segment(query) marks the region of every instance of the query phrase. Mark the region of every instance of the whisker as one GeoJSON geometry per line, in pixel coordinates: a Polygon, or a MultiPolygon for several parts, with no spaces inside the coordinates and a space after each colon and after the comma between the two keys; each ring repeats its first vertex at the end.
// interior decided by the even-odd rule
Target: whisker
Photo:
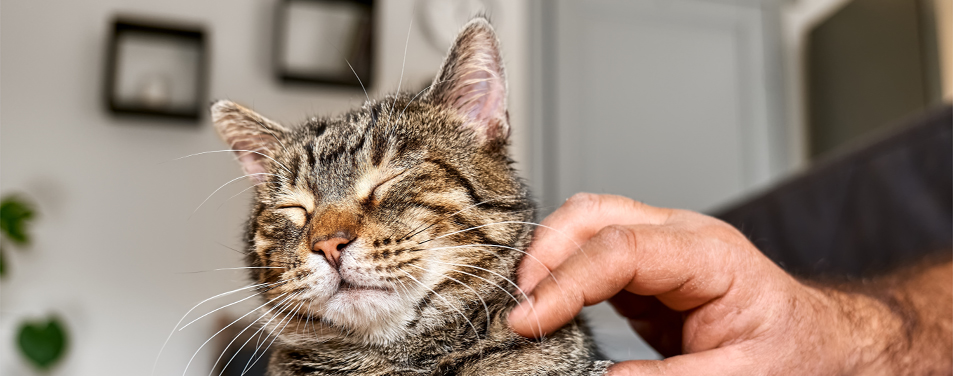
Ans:
{"type": "MultiPolygon", "coordinates": [[[[468,248],[476,248],[482,250],[480,247],[490,247],[501,248],[516,251],[521,253],[529,257],[538,263],[546,269],[548,273],[558,285],[559,283],[556,277],[545,263],[544,263],[536,257],[529,253],[514,247],[512,247],[496,244],[464,244],[466,245],[449,246],[430,248],[426,248],[426,250],[441,250],[445,249],[468,248]]],[[[488,252],[490,250],[483,250],[488,252]]],[[[422,251],[422,249],[417,251],[422,251]]]]}
{"type": "Polygon", "coordinates": [[[421,225],[402,236],[400,237],[409,239],[437,224],[446,219],[454,216],[465,211],[481,205],[495,201],[501,200],[505,199],[516,198],[516,196],[504,196],[486,200],[475,204],[470,205],[453,213],[447,215],[443,215],[428,226],[420,231],[415,230],[425,225],[421,225]],[[413,234],[408,236],[409,232],[414,232],[413,234]]]}
{"type": "Polygon", "coordinates": [[[220,268],[208,270],[198,271],[192,271],[175,273],[178,274],[192,274],[209,272],[216,271],[234,270],[253,269],[287,269],[284,267],[233,267],[229,268],[220,268]]]}
{"type": "MultiPolygon", "coordinates": [[[[286,316],[288,320],[284,325],[274,336],[269,344],[265,348],[262,352],[260,356],[253,362],[251,362],[257,352],[258,348],[252,355],[249,359],[250,364],[246,364],[246,366],[241,375],[243,376],[246,373],[259,361],[265,356],[268,350],[273,344],[278,337],[290,323],[293,319],[293,316],[297,314],[298,311],[304,302],[303,300],[294,310],[293,312],[289,312],[286,316]]],[[[280,320],[278,324],[280,326],[280,320]]],[[[272,332],[275,333],[274,329],[272,332]]]]}
{"type": "MultiPolygon", "coordinates": [[[[483,249],[479,247],[492,247],[501,248],[514,251],[519,252],[532,259],[545,268],[550,276],[556,284],[560,291],[562,291],[564,296],[566,295],[566,291],[548,266],[536,257],[529,253],[519,249],[512,247],[496,244],[470,244],[466,245],[450,246],[431,248],[426,249],[429,250],[436,250],[462,248],[475,248],[486,252],[490,252],[490,250],[483,249]]],[[[574,321],[573,323],[574,327],[576,324],[574,321]]]]}
{"type": "Polygon", "coordinates": [[[199,347],[190,359],[185,368],[182,375],[185,376],[188,368],[195,357],[202,348],[216,336],[224,331],[229,327],[244,318],[261,308],[288,294],[289,293],[283,293],[273,299],[268,301],[245,314],[229,324],[224,327],[215,333],[199,347]]]}
{"type": "Polygon", "coordinates": [[[475,335],[479,338],[480,334],[470,320],[460,311],[452,304],[441,295],[412,276],[412,275],[401,268],[398,267],[397,270],[400,270],[413,280],[423,287],[434,293],[438,297],[446,303],[449,307],[455,311],[470,325],[473,330],[475,335]]]}
{"type": "Polygon", "coordinates": [[[222,150],[219,150],[196,153],[173,159],[172,161],[176,161],[187,158],[195,156],[213,153],[230,152],[241,152],[254,153],[264,157],[273,161],[288,172],[291,173],[293,172],[280,162],[269,156],[260,152],[252,150],[236,149],[226,149],[222,150]]]}
{"type": "Polygon", "coordinates": [[[400,288],[399,289],[396,285],[395,287],[395,291],[398,295],[398,297],[400,297],[399,290],[402,288],[405,292],[409,291],[409,288],[399,279],[395,279],[396,282],[400,284],[400,288]]]}
{"type": "Polygon", "coordinates": [[[354,69],[349,61],[345,58],[345,61],[357,79],[361,87],[365,94],[367,103],[368,102],[370,102],[369,96],[359,76],[354,69]]]}
{"type": "Polygon", "coordinates": [[[277,284],[277,282],[271,284],[265,283],[250,285],[213,296],[200,302],[191,308],[176,324],[161,347],[154,363],[152,371],[149,375],[153,375],[165,346],[167,345],[169,341],[180,325],[190,313],[203,304],[211,300],[245,290],[277,284]]]}
{"type": "Polygon", "coordinates": [[[213,313],[225,308],[239,303],[252,298],[265,292],[270,290],[266,290],[249,296],[237,301],[223,306],[209,312],[193,320],[187,324],[178,329],[178,331],[182,331],[193,323],[213,313]]]}
{"type": "MultiPolygon", "coordinates": [[[[227,351],[228,349],[241,335],[243,333],[256,324],[270,312],[276,309],[286,301],[292,297],[290,295],[276,305],[270,308],[257,319],[251,322],[234,336],[232,340],[224,347],[221,353],[212,366],[209,373],[209,376],[211,375],[215,368],[227,351]]],[[[242,346],[238,348],[226,364],[225,364],[220,372],[219,376],[221,376],[235,357],[239,354],[246,344],[254,338],[257,333],[261,331],[261,327],[256,332],[249,336],[249,339],[244,342],[242,346]]]]}
{"type": "Polygon", "coordinates": [[[224,204],[247,191],[256,187],[260,185],[269,183],[273,183],[275,182],[268,181],[264,181],[255,184],[244,189],[238,193],[230,197],[223,202],[217,207],[216,206],[216,211],[220,209],[224,204]]]}
{"type": "Polygon", "coordinates": [[[519,224],[530,225],[545,228],[553,231],[557,233],[574,244],[576,247],[587,259],[591,264],[591,260],[588,255],[578,242],[573,239],[564,232],[555,228],[537,223],[520,221],[501,221],[472,227],[465,229],[438,236],[422,242],[419,242],[418,245],[426,243],[430,241],[439,239],[472,230],[489,226],[503,224],[519,224]]]}
{"type": "Polygon", "coordinates": [[[276,140],[285,152],[288,153],[287,149],[279,137],[278,137],[259,120],[256,120],[256,123],[258,123],[264,131],[265,131],[276,140]]]}
{"type": "Polygon", "coordinates": [[[411,103],[415,100],[422,94],[428,90],[433,87],[434,83],[426,87],[420,91],[410,100],[402,111],[399,115],[395,124],[399,124],[403,114],[404,114],[411,103]]]}
{"type": "Polygon", "coordinates": [[[509,292],[509,291],[490,280],[486,278],[460,270],[456,269],[450,269],[451,271],[471,276],[482,280],[500,289],[509,296],[512,300],[518,304],[521,301],[509,292]]]}
{"type": "MultiPolygon", "coordinates": [[[[223,351],[217,359],[209,373],[210,376],[211,374],[227,350],[239,337],[243,333],[274,310],[278,309],[296,296],[301,293],[293,293],[266,311],[257,319],[253,321],[238,333],[236,335],[223,349],[223,351]]],[[[274,316],[254,333],[235,352],[235,353],[223,367],[219,375],[221,376],[235,357],[241,352],[245,345],[253,339],[255,335],[261,332],[267,324],[278,316],[274,316]]]]}
{"type": "MultiPolygon", "coordinates": [[[[406,39],[401,73],[398,86],[393,104],[389,115],[389,120],[392,116],[392,114],[396,105],[396,102],[399,97],[400,90],[402,82],[402,79],[406,65],[406,60],[407,52],[409,44],[409,39],[411,32],[413,24],[414,19],[411,17],[410,24],[408,30],[406,39]]],[[[416,2],[413,9],[416,10],[416,2]]]]}
{"type": "MultiPolygon", "coordinates": [[[[317,319],[316,318],[313,320],[311,320],[311,325],[312,333],[316,338],[317,336],[317,330],[314,326],[317,319]]],[[[309,302],[309,317],[312,317],[313,315],[311,304],[309,302]]]]}
{"type": "MultiPolygon", "coordinates": [[[[484,307],[486,315],[486,323],[487,331],[489,331],[489,327],[491,320],[489,311],[488,306],[485,301],[477,291],[470,286],[462,282],[447,275],[442,276],[461,285],[467,288],[474,293],[474,294],[482,303],[484,307]]],[[[411,263],[409,266],[412,266],[427,272],[432,272],[425,268],[415,265],[411,263]]]]}
{"type": "Polygon", "coordinates": [[[533,311],[536,318],[537,324],[539,328],[543,328],[539,322],[539,318],[536,312],[535,307],[533,303],[528,296],[517,284],[507,277],[488,269],[483,268],[471,265],[458,264],[439,261],[427,258],[428,261],[443,264],[456,266],[461,267],[465,267],[472,268],[484,271],[498,276],[516,288],[520,292],[523,297],[525,301],[529,302],[530,307],[533,311]]]}
{"type": "MultiPolygon", "coordinates": [[[[369,96],[364,85],[363,85],[362,81],[359,76],[356,72],[352,65],[347,58],[343,58],[346,63],[358,81],[363,91],[364,91],[367,102],[370,102],[369,96]]],[[[338,45],[329,39],[326,39],[325,42],[331,46],[337,51],[339,55],[345,55],[341,50],[338,45]]]]}
{"type": "Polygon", "coordinates": [[[239,250],[224,244],[216,241],[215,243],[223,247],[234,251],[240,254],[245,255],[245,252],[239,251],[239,250]]]}
{"type": "MultiPolygon", "coordinates": [[[[309,302],[308,307],[308,309],[305,323],[304,326],[306,332],[308,327],[308,326],[311,320],[312,310],[311,306],[311,302],[309,302]]],[[[296,325],[296,334],[298,329],[296,325]]]]}
{"type": "Polygon", "coordinates": [[[190,214],[189,219],[193,215],[216,193],[223,188],[229,184],[243,178],[256,175],[266,175],[275,176],[284,179],[284,177],[275,174],[267,173],[254,173],[250,174],[247,174],[233,179],[229,181],[222,185],[214,191],[190,214]]]}

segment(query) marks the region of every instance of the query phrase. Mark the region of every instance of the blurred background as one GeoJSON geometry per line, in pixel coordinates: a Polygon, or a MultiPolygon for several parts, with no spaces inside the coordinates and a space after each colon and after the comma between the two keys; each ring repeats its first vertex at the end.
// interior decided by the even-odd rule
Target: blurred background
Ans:
{"type": "MultiPolygon", "coordinates": [[[[856,170],[857,160],[873,161],[921,127],[909,125],[931,113],[933,144],[902,144],[909,158],[896,171],[919,165],[916,176],[881,179],[888,182],[921,182],[937,198],[906,214],[919,218],[934,214],[937,230],[904,249],[950,246],[949,104],[953,96],[953,0],[384,0],[346,1],[324,0],[3,0],[0,13],[0,192],[30,205],[29,240],[4,239],[0,303],[0,373],[5,375],[148,374],[173,326],[199,301],[248,284],[242,271],[215,269],[241,266],[240,236],[247,213],[250,185],[241,175],[230,153],[192,154],[225,149],[211,129],[205,108],[211,99],[232,99],[289,126],[312,116],[334,115],[360,105],[366,98],[401,90],[417,92],[431,82],[458,28],[474,14],[486,12],[498,30],[507,70],[513,155],[546,215],[576,191],[622,194],[654,205],[684,208],[721,216],[740,227],[781,265],[809,273],[811,265],[860,276],[867,266],[841,267],[828,256],[799,259],[809,268],[800,268],[762,223],[782,223],[787,209],[771,206],[776,194],[805,186],[799,182],[856,170]],[[21,348],[55,341],[63,334],[66,346],[39,347],[26,356],[21,348]]],[[[191,361],[188,374],[208,372],[225,343],[211,342],[196,352],[222,325],[222,317],[238,317],[250,309],[238,303],[175,333],[159,359],[156,374],[180,374],[191,361]]],[[[656,357],[606,305],[586,309],[603,349],[614,360],[656,357]]],[[[855,197],[851,190],[833,192],[826,188],[814,191],[814,201],[793,200],[784,208],[840,208],[828,197],[855,197]]],[[[184,323],[238,298],[231,297],[196,308],[184,323]]],[[[808,213],[802,220],[836,228],[841,219],[808,213]]],[[[888,188],[861,203],[883,201],[888,188]]],[[[831,188],[852,186],[829,178],[831,188]]],[[[865,257],[860,253],[846,258],[845,265],[865,257]]],[[[819,239],[829,248],[840,243],[819,239]]],[[[891,218],[893,211],[871,214],[891,218]]],[[[873,224],[869,233],[885,232],[873,224]]]]}

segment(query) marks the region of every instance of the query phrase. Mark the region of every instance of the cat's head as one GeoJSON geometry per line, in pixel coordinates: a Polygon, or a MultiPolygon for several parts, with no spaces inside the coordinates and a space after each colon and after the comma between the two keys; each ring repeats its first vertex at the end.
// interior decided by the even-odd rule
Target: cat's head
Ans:
{"type": "Polygon", "coordinates": [[[248,263],[270,308],[294,327],[319,325],[325,334],[343,333],[365,343],[386,343],[398,339],[429,313],[431,320],[458,320],[454,312],[472,311],[481,295],[504,294],[521,252],[507,247],[521,247],[529,230],[519,221],[528,221],[533,215],[526,191],[515,174],[506,151],[509,128],[506,101],[506,82],[497,37],[486,19],[472,20],[458,37],[432,86],[419,93],[396,94],[334,118],[312,118],[297,127],[287,128],[229,101],[214,102],[211,116],[220,135],[235,150],[242,168],[257,186],[253,211],[246,232],[248,263]]]}

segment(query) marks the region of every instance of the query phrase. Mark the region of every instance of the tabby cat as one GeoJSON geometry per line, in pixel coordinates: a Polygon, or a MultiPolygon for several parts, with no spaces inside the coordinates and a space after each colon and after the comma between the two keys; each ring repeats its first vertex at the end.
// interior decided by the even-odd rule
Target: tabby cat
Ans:
{"type": "Polygon", "coordinates": [[[470,21],[457,38],[432,86],[415,95],[398,93],[334,118],[312,118],[294,129],[284,127],[230,101],[218,101],[210,108],[216,130],[237,154],[241,166],[257,185],[253,211],[245,236],[249,269],[264,299],[262,323],[277,335],[268,369],[271,376],[314,375],[602,375],[609,362],[596,360],[593,344],[581,322],[575,322],[541,340],[524,339],[507,328],[506,315],[525,296],[515,287],[515,270],[532,235],[533,206],[507,155],[508,120],[505,77],[497,36],[483,17],[470,21]]]}

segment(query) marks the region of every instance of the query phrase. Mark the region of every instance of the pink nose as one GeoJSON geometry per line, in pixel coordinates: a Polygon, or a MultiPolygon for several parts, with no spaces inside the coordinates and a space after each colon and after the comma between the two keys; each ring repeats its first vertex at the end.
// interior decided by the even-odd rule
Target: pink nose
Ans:
{"type": "Polygon", "coordinates": [[[315,242],[312,247],[312,252],[323,254],[333,268],[338,269],[340,266],[340,258],[342,250],[353,240],[338,236],[337,236],[329,239],[315,242]]]}

